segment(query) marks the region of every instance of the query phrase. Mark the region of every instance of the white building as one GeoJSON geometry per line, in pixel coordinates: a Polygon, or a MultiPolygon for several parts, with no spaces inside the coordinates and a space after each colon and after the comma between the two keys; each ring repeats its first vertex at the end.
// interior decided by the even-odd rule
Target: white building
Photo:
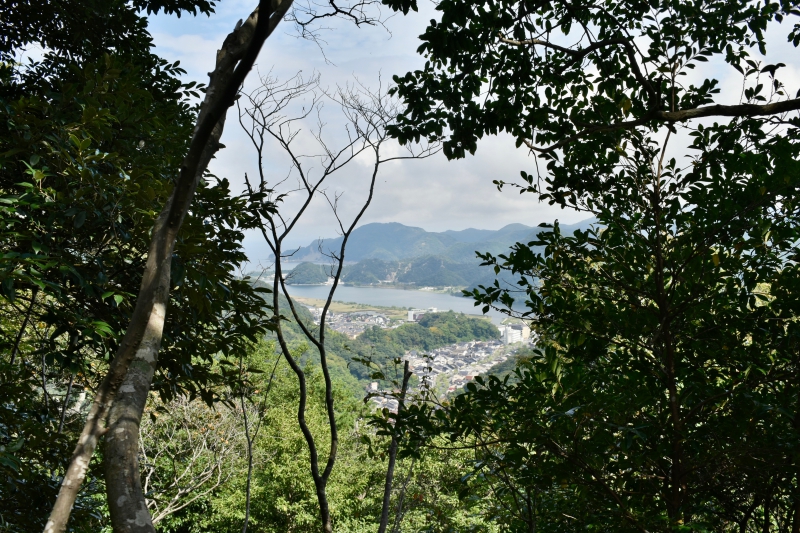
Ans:
{"type": "Polygon", "coordinates": [[[525,341],[529,339],[531,331],[527,325],[523,324],[512,324],[510,327],[521,332],[521,340],[525,341]]]}
{"type": "Polygon", "coordinates": [[[414,322],[418,321],[420,317],[427,313],[434,313],[438,312],[438,308],[432,307],[426,310],[420,309],[412,309],[408,311],[408,315],[407,322],[414,322]]]}
{"type": "Polygon", "coordinates": [[[511,326],[506,325],[504,326],[498,326],[502,336],[502,341],[504,345],[507,345],[522,341],[522,330],[514,328],[511,326]]]}
{"type": "Polygon", "coordinates": [[[407,321],[410,322],[414,322],[416,321],[427,312],[426,310],[418,309],[413,309],[408,311],[408,317],[407,321]]]}

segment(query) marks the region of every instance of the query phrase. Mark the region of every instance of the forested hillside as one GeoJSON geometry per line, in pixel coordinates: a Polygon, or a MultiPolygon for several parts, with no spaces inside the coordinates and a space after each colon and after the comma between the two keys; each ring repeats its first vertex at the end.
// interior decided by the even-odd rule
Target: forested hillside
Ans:
{"type": "Polygon", "coordinates": [[[288,284],[321,284],[327,282],[330,274],[330,268],[325,266],[309,262],[305,262],[298,265],[288,273],[286,275],[286,280],[288,284]]]}
{"type": "MultiPolygon", "coordinates": [[[[366,259],[377,259],[390,262],[429,256],[434,256],[457,263],[477,263],[475,251],[488,251],[492,253],[503,253],[517,242],[527,242],[534,239],[541,229],[520,224],[511,224],[499,230],[489,230],[469,229],[456,231],[428,232],[421,228],[407,226],[397,223],[370,223],[355,229],[347,247],[347,262],[359,262],[366,259]]],[[[329,253],[337,250],[341,244],[341,238],[330,238],[316,241],[298,250],[293,256],[294,261],[323,261],[327,258],[319,250],[329,253]]],[[[565,231],[587,228],[593,219],[589,219],[573,225],[563,225],[565,231]]]]}
{"type": "MultiPolygon", "coordinates": [[[[497,231],[472,229],[434,233],[398,224],[381,224],[373,223],[357,228],[348,247],[347,261],[358,261],[344,267],[341,281],[346,284],[363,285],[393,284],[438,287],[460,287],[472,290],[478,286],[491,284],[499,276],[489,267],[481,267],[476,251],[495,254],[507,253],[517,241],[528,242],[534,239],[540,230],[515,223],[497,231]]],[[[325,283],[330,268],[305,262],[297,266],[286,281],[291,284],[325,283]]],[[[325,257],[319,254],[320,241],[300,250],[293,257],[307,261],[316,260],[324,263],[325,257]]],[[[565,232],[588,228],[594,219],[589,219],[578,224],[561,226],[565,232]]],[[[334,249],[341,244],[341,239],[324,240],[322,245],[334,249]]],[[[513,284],[515,278],[500,272],[499,277],[504,283],[513,284]]]]}
{"type": "MultiPolygon", "coordinates": [[[[357,228],[348,247],[347,259],[357,263],[344,265],[341,281],[345,284],[362,285],[395,284],[422,287],[458,287],[472,290],[480,285],[490,285],[499,277],[503,283],[512,285],[515,277],[502,272],[498,274],[490,267],[481,266],[476,251],[498,255],[508,252],[514,243],[532,241],[541,230],[514,223],[497,231],[472,229],[434,233],[400,224],[383,224],[373,223],[357,228]]],[[[332,239],[313,243],[295,253],[294,258],[304,260],[287,277],[288,284],[319,284],[327,282],[331,268],[325,266],[326,258],[319,253],[320,246],[328,247],[332,250],[341,245],[341,239],[332,239]]],[[[578,224],[561,226],[565,232],[588,228],[594,219],[588,219],[578,224]]]]}
{"type": "MultiPolygon", "coordinates": [[[[491,267],[482,266],[476,261],[458,262],[439,256],[424,256],[418,258],[396,261],[386,261],[379,259],[365,259],[353,265],[347,265],[343,267],[341,282],[346,285],[366,286],[373,285],[405,285],[417,287],[432,287],[441,288],[445,287],[473,289],[481,284],[490,284],[498,278],[509,284],[513,283],[514,277],[505,273],[495,274],[491,267]]],[[[306,262],[296,266],[286,277],[286,284],[323,284],[328,281],[331,270],[330,265],[310,263],[306,262]]]]}
{"type": "Polygon", "coordinates": [[[443,287],[448,286],[470,286],[476,280],[485,278],[489,270],[474,262],[466,263],[460,263],[438,256],[426,256],[420,258],[398,261],[385,261],[378,259],[366,259],[354,265],[345,267],[342,277],[344,283],[359,285],[372,285],[384,283],[408,284],[420,287],[427,286],[443,287]]]}

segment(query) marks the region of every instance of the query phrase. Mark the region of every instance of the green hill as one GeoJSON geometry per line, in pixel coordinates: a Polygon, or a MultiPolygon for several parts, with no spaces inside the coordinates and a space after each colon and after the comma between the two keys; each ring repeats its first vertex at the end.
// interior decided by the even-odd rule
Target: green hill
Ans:
{"type": "Polygon", "coordinates": [[[460,286],[469,285],[471,279],[482,276],[486,268],[474,263],[458,263],[439,256],[431,256],[411,260],[403,265],[397,277],[398,281],[402,283],[414,284],[418,286],[433,286],[437,287],[448,286],[460,286]]]}
{"type": "MultiPolygon", "coordinates": [[[[408,226],[398,223],[371,223],[357,228],[352,234],[348,243],[345,259],[349,262],[359,262],[366,259],[379,259],[385,261],[397,261],[427,256],[441,256],[456,262],[477,262],[474,252],[478,250],[483,252],[502,253],[515,243],[529,241],[542,229],[521,224],[510,224],[498,230],[467,229],[458,231],[429,232],[421,228],[408,226]]],[[[341,245],[341,237],[319,240],[297,250],[293,257],[302,261],[321,261],[325,259],[325,252],[338,252],[341,245]]],[[[569,225],[562,224],[562,231],[571,232],[579,228],[584,229],[594,219],[590,219],[577,224],[569,225]]]]}
{"type": "MultiPolygon", "coordinates": [[[[437,233],[396,223],[384,224],[374,223],[357,228],[352,234],[345,258],[349,264],[344,268],[341,282],[351,285],[373,285],[393,283],[426,287],[473,287],[491,284],[497,277],[492,268],[480,266],[476,251],[498,255],[506,252],[517,242],[528,243],[544,228],[534,228],[519,224],[512,224],[498,230],[486,230],[470,229],[437,233]]],[[[324,259],[319,247],[334,249],[341,245],[341,238],[316,242],[296,252],[294,256],[307,259],[297,266],[287,279],[289,284],[313,284],[326,282],[329,274],[325,267],[309,261],[324,259]]],[[[592,223],[592,219],[573,225],[561,225],[562,232],[567,233],[586,228],[592,223]]],[[[514,277],[502,272],[500,278],[502,283],[514,284],[514,277]]]]}
{"type": "Polygon", "coordinates": [[[342,278],[343,283],[362,285],[371,285],[378,284],[382,282],[392,282],[396,281],[396,277],[399,266],[399,261],[387,261],[379,259],[365,259],[354,265],[350,265],[344,268],[342,278]]]}
{"type": "Polygon", "coordinates": [[[441,256],[426,256],[418,258],[396,261],[384,261],[377,259],[366,259],[354,265],[347,266],[343,271],[342,283],[352,285],[375,285],[387,283],[394,283],[412,285],[419,287],[468,287],[494,279],[494,270],[489,267],[483,267],[476,263],[457,262],[441,256]]]}
{"type": "Polygon", "coordinates": [[[328,281],[329,275],[329,270],[326,266],[308,262],[304,262],[297,266],[287,274],[285,278],[287,284],[322,284],[328,281]]]}
{"type": "MultiPolygon", "coordinates": [[[[446,235],[428,232],[421,228],[411,227],[396,223],[390,223],[384,224],[374,223],[365,225],[354,230],[348,242],[346,253],[346,261],[359,261],[370,258],[377,258],[388,261],[420,256],[444,253],[450,246],[457,242],[454,238],[446,235]]],[[[341,245],[342,237],[330,239],[318,240],[306,247],[300,248],[293,256],[304,261],[323,260],[325,256],[324,252],[338,252],[341,245]]]]}

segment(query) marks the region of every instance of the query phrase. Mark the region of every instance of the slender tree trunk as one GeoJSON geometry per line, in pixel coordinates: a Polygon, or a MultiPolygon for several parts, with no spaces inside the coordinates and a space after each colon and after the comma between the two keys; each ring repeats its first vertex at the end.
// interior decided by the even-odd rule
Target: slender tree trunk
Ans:
{"type": "MultiPolygon", "coordinates": [[[[298,424],[308,445],[310,457],[309,462],[318,502],[323,533],[333,533],[332,525],[326,491],[327,479],[323,477],[319,471],[319,459],[315,441],[305,418],[305,413],[308,396],[306,377],[304,371],[291,355],[279,320],[276,319],[276,336],[283,355],[298,379],[299,392],[297,414],[298,424]]],[[[276,317],[280,316],[279,281],[282,275],[280,257],[280,249],[278,248],[276,254],[275,270],[273,286],[273,307],[276,317]]],[[[335,456],[336,449],[334,438],[329,454],[329,464],[331,458],[335,456]]],[[[314,341],[313,336],[308,336],[309,340],[314,341]]],[[[324,328],[324,322],[321,322],[321,329],[324,328]]],[[[335,429],[335,424],[331,429],[332,433],[335,429]]],[[[324,349],[320,347],[320,353],[324,349]]]]}
{"type": "Polygon", "coordinates": [[[292,4],[292,0],[260,0],[258,8],[226,38],[217,56],[216,68],[212,73],[187,156],[183,162],[175,188],[155,224],[141,287],[132,318],[108,373],[99,387],[72,458],[67,468],[57,499],[45,528],[45,533],[64,533],[73,505],[100,437],[106,432],[106,418],[114,437],[105,452],[120,460],[119,464],[108,461],[106,471],[109,506],[115,531],[155,531],[145,505],[139,478],[137,452],[139,422],[157,361],[169,294],[169,271],[176,238],[194,195],[198,183],[212,155],[218,148],[227,109],[231,106],[262,45],[292,4]]]}
{"type": "MultiPolygon", "coordinates": [[[[792,514],[791,533],[800,533],[800,469],[795,463],[795,484],[794,489],[792,492],[792,514]]],[[[796,393],[796,411],[792,423],[793,428],[796,432],[800,431],[800,387],[796,393]]]]}
{"type": "Polygon", "coordinates": [[[41,360],[41,370],[42,388],[44,404],[45,412],[49,418],[49,394],[47,390],[46,371],[46,358],[44,353],[42,353],[41,360]]]}
{"type": "MultiPolygon", "coordinates": [[[[298,379],[299,393],[297,412],[298,424],[308,445],[310,470],[315,486],[323,533],[330,533],[333,529],[326,491],[326,487],[337,457],[338,434],[332,382],[328,365],[325,343],[325,319],[341,277],[347,241],[373,198],[377,173],[381,163],[394,159],[380,159],[380,146],[386,139],[385,128],[390,116],[395,117],[394,109],[384,101],[384,97],[368,95],[364,104],[356,93],[341,92],[341,103],[352,124],[355,135],[351,137],[349,145],[339,152],[331,152],[318,137],[329,160],[323,164],[322,176],[318,179],[309,180],[299,160],[289,145],[295,135],[285,138],[283,129],[272,130],[269,120],[260,123],[255,114],[265,119],[276,111],[262,110],[263,98],[250,96],[254,110],[252,130],[242,124],[259,154],[262,154],[264,134],[268,134],[276,139],[292,158],[294,169],[299,175],[303,185],[299,188],[308,194],[289,224],[281,215],[274,217],[268,209],[256,210],[259,228],[275,259],[275,271],[273,281],[273,306],[275,331],[281,352],[298,379]],[[366,150],[374,150],[375,159],[368,197],[350,225],[346,228],[337,212],[337,200],[327,197],[342,234],[342,240],[338,255],[332,253],[331,258],[338,264],[331,288],[321,314],[318,334],[311,332],[298,315],[282,275],[282,243],[313,200],[321,192],[320,187],[327,177],[366,150]],[[320,470],[319,455],[315,439],[306,422],[305,413],[308,397],[305,371],[292,356],[283,333],[280,306],[280,293],[285,295],[292,315],[308,341],[319,351],[321,367],[325,384],[325,405],[330,431],[330,445],[324,470],[320,470]]],[[[254,189],[245,174],[248,192],[261,202],[272,197],[273,189],[267,185],[261,163],[259,167],[260,183],[254,189]]],[[[296,88],[290,89],[285,101],[304,93],[309,85],[302,82],[296,88]]],[[[268,84],[265,95],[272,90],[268,84]]]]}
{"type": "MultiPolygon", "coordinates": [[[[254,429],[251,434],[249,419],[245,407],[244,393],[240,396],[243,415],[248,456],[248,469],[246,487],[245,516],[242,533],[246,533],[249,525],[252,486],[253,456],[253,443],[257,438],[259,432],[263,421],[264,411],[266,404],[280,360],[278,356],[272,370],[266,389],[264,390],[262,403],[260,407],[257,411],[257,417],[254,429]]],[[[242,373],[242,360],[240,357],[240,377],[242,373]]]]}
{"type": "Polygon", "coordinates": [[[28,323],[39,291],[38,286],[32,291],[31,299],[22,324],[16,338],[11,352],[10,361],[10,365],[14,365],[20,342],[23,336],[28,323]]]}
{"type": "Polygon", "coordinates": [[[675,335],[672,329],[671,304],[669,295],[665,285],[669,275],[664,253],[665,242],[662,233],[665,229],[662,224],[662,208],[661,181],[664,157],[671,133],[665,139],[657,172],[652,183],[651,204],[655,225],[653,252],[655,260],[655,276],[656,286],[654,298],[658,309],[659,328],[658,333],[654,340],[658,347],[664,370],[664,383],[668,394],[669,416],[672,427],[671,458],[671,474],[668,481],[669,487],[666,500],[668,514],[671,521],[677,524],[689,523],[691,517],[684,507],[687,495],[687,488],[685,474],[683,439],[683,422],[677,384],[677,368],[679,356],[675,349],[675,335]]]}
{"type": "Polygon", "coordinates": [[[770,511],[772,495],[771,493],[766,496],[764,503],[764,520],[762,526],[762,533],[769,533],[771,530],[771,518],[770,511]]]}
{"type": "Polygon", "coordinates": [[[397,508],[395,514],[395,519],[393,524],[392,533],[399,533],[399,527],[403,516],[404,500],[408,484],[412,476],[414,466],[416,461],[416,457],[412,457],[411,466],[410,464],[409,470],[398,497],[397,508]]]}
{"type": "MultiPolygon", "coordinates": [[[[248,465],[246,485],[245,515],[242,533],[247,533],[250,513],[251,489],[253,462],[253,458],[252,439],[250,433],[249,421],[247,415],[244,394],[241,394],[240,398],[244,424],[247,447],[247,453],[248,465]]],[[[241,369],[241,362],[240,364],[240,371],[241,369]]]]}
{"type": "MultiPolygon", "coordinates": [[[[378,533],[385,533],[388,523],[388,519],[391,495],[396,459],[399,444],[397,434],[393,434],[391,440],[385,484],[382,511],[378,533]]],[[[409,370],[409,362],[405,360],[403,379],[398,404],[398,411],[396,416],[395,425],[401,415],[403,410],[405,397],[411,372],[409,370]]]]}
{"type": "MultiPolygon", "coordinates": [[[[376,158],[371,179],[368,198],[347,230],[343,228],[342,241],[339,252],[337,270],[320,318],[318,339],[308,330],[299,317],[287,289],[282,275],[281,258],[281,242],[288,232],[279,237],[275,225],[270,228],[275,245],[271,245],[275,258],[275,272],[273,280],[273,307],[276,318],[280,316],[280,302],[279,297],[281,292],[286,296],[292,315],[308,340],[318,349],[325,383],[326,410],[330,429],[330,446],[325,468],[320,473],[318,452],[314,438],[306,422],[305,415],[308,394],[305,373],[290,352],[282,329],[280,320],[276,320],[276,335],[283,354],[298,379],[299,391],[297,420],[309,448],[311,473],[315,486],[323,533],[332,533],[333,529],[326,489],[328,481],[337,457],[338,443],[338,432],[334,406],[333,387],[328,366],[325,342],[325,318],[332,302],[333,296],[341,277],[344,263],[345,251],[350,236],[372,200],[378,171],[381,161],[376,148],[376,158]]],[[[263,224],[261,230],[267,242],[271,241],[263,224]]],[[[305,201],[307,206],[313,194],[305,201]]]]}
{"type": "Polygon", "coordinates": [[[530,533],[535,533],[537,528],[536,527],[535,500],[535,495],[532,499],[529,487],[525,487],[525,500],[526,508],[528,519],[527,518],[528,529],[530,533]]]}
{"type": "Polygon", "coordinates": [[[67,410],[74,380],[74,374],[71,374],[64,400],[62,406],[58,430],[58,434],[61,434],[65,420],[67,410]]]}
{"type": "Polygon", "coordinates": [[[162,268],[151,323],[129,367],[109,414],[108,429],[104,445],[104,468],[110,516],[115,532],[155,532],[142,490],[138,458],[139,444],[139,426],[156,367],[166,313],[170,275],[170,257],[162,268]]]}

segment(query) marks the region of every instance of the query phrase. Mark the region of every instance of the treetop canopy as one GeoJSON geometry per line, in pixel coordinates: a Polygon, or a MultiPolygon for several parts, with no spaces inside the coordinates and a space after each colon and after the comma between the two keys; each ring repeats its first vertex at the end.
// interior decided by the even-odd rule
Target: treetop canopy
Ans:
{"type": "MultiPolygon", "coordinates": [[[[418,52],[428,59],[424,68],[394,79],[407,107],[393,133],[403,142],[423,138],[442,138],[448,158],[460,158],[475,151],[482,135],[509,132],[518,143],[545,155],[584,144],[595,150],[598,135],[606,136],[613,148],[624,132],[640,127],[650,128],[706,116],[742,117],[778,114],[800,108],[800,100],[786,92],[776,77],[783,63],[761,65],[753,56],[755,50],[765,55],[767,25],[782,22],[790,15],[800,15],[797,0],[755,2],[744,0],[704,0],[594,1],[492,0],[478,4],[465,0],[444,0],[435,8],[442,13],[440,22],[433,20],[423,35],[418,52]],[[688,82],[686,75],[699,65],[718,58],[750,79],[741,103],[728,106],[718,102],[719,81],[708,76],[699,83],[688,82]]],[[[385,0],[387,6],[406,12],[415,5],[407,1],[385,0]]],[[[800,43],[800,24],[787,28],[788,40],[796,46],[800,43]]]]}

